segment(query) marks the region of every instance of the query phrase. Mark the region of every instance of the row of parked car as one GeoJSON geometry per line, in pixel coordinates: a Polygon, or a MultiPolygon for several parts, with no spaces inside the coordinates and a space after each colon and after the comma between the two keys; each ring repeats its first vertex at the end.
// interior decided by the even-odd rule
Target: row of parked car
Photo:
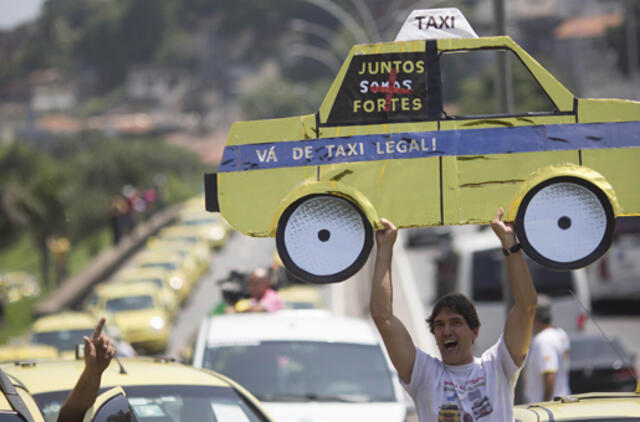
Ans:
{"type": "MultiPolygon", "coordinates": [[[[73,355],[75,346],[82,343],[83,336],[91,334],[99,317],[106,316],[109,323],[108,332],[123,347],[128,344],[139,353],[148,354],[160,353],[165,350],[171,325],[179,310],[210,265],[212,250],[222,247],[232,233],[230,226],[217,214],[204,212],[203,198],[199,196],[185,202],[175,222],[163,228],[154,236],[148,239],[145,246],[135,254],[124,268],[118,271],[108,280],[95,286],[85,301],[83,312],[66,311],[41,317],[32,324],[28,343],[0,348],[0,361],[39,358],[69,357],[73,355]]],[[[123,348],[121,354],[133,354],[123,348]]]]}

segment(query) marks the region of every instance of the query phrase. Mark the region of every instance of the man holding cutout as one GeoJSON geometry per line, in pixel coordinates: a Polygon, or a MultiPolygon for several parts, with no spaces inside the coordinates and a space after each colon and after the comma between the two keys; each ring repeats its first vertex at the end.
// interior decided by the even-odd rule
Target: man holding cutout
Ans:
{"type": "Polygon", "coordinates": [[[392,362],[404,387],[413,398],[421,422],[443,420],[496,422],[513,421],[514,390],[519,373],[525,361],[530,343],[537,296],[526,262],[517,242],[513,225],[502,222],[503,210],[501,207],[490,226],[501,242],[505,254],[510,286],[515,302],[508,315],[503,334],[496,344],[483,353],[481,357],[473,357],[473,344],[478,335],[480,324],[473,303],[462,294],[453,293],[440,297],[427,321],[443,360],[432,357],[415,346],[408,331],[401,321],[393,314],[391,273],[392,251],[397,235],[397,229],[391,222],[381,219],[385,228],[376,232],[377,253],[372,284],[370,307],[371,315],[380,333],[392,362]]]}

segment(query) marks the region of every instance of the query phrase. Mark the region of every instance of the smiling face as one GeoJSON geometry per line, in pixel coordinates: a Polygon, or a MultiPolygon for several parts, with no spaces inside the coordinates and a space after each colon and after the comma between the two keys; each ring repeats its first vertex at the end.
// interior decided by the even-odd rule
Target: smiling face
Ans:
{"type": "Polygon", "coordinates": [[[434,335],[443,360],[446,364],[453,365],[459,365],[469,363],[473,361],[473,344],[478,334],[478,328],[472,329],[466,321],[463,316],[450,310],[444,306],[434,319],[433,328],[434,335]]]}

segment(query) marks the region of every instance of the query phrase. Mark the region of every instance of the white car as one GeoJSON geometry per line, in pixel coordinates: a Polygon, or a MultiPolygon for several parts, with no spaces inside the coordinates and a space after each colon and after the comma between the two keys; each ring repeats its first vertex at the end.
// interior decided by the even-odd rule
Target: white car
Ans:
{"type": "Polygon", "coordinates": [[[353,421],[369,421],[400,422],[406,420],[409,405],[376,331],[369,322],[358,319],[335,316],[324,310],[294,310],[269,313],[214,316],[204,320],[199,330],[194,353],[194,367],[216,370],[239,382],[260,399],[266,409],[278,422],[353,421]]]}
{"type": "MultiPolygon", "coordinates": [[[[480,232],[459,231],[453,236],[449,249],[442,248],[443,252],[437,263],[436,281],[436,298],[451,292],[462,292],[474,302],[481,324],[479,337],[474,344],[475,351],[478,355],[495,343],[503,332],[506,319],[506,311],[502,285],[506,283],[506,270],[503,252],[499,241],[490,228],[485,228],[480,232]]],[[[525,255],[537,292],[551,296],[553,318],[552,322],[570,333],[583,330],[591,309],[591,300],[585,268],[571,271],[552,271],[534,262],[525,255]]]]}

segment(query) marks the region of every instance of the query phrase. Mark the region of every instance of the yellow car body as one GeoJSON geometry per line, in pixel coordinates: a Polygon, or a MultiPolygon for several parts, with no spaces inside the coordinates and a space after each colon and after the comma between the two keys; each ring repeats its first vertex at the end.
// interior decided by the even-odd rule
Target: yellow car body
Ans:
{"type": "MultiPolygon", "coordinates": [[[[227,417],[216,420],[258,420],[267,422],[272,421],[259,401],[250,393],[240,385],[228,378],[212,371],[193,368],[164,359],[140,358],[121,358],[122,369],[114,359],[101,377],[101,388],[122,386],[136,414],[145,414],[150,418],[155,410],[157,416],[170,414],[174,417],[166,420],[188,421],[179,414],[188,402],[183,394],[190,394],[188,390],[199,390],[206,393],[206,388],[215,393],[221,393],[228,398],[219,403],[220,411],[229,410],[227,417]],[[238,405],[246,411],[254,409],[257,417],[250,419],[233,409],[239,410],[238,405]],[[149,392],[157,387],[158,393],[149,392]],[[146,390],[146,394],[140,394],[140,390],[146,390]]],[[[33,365],[0,365],[0,369],[13,376],[27,388],[42,410],[47,421],[56,421],[61,405],[83,370],[84,361],[55,361],[39,362],[33,365]]]]}
{"type": "Polygon", "coordinates": [[[46,422],[36,403],[26,387],[16,380],[8,377],[5,372],[0,371],[0,420],[3,422],[19,422],[28,420],[34,422],[46,422]]]}
{"type": "Polygon", "coordinates": [[[158,286],[150,282],[137,282],[139,283],[121,284],[110,283],[101,285],[94,289],[95,299],[93,310],[96,316],[105,316],[111,325],[116,326],[120,331],[122,339],[138,350],[149,353],[156,353],[163,352],[166,348],[169,335],[171,317],[161,303],[158,286]]]}
{"type": "Polygon", "coordinates": [[[97,319],[89,313],[83,312],[66,311],[60,313],[43,316],[33,322],[30,332],[30,339],[31,343],[44,344],[55,347],[63,358],[75,358],[75,346],[83,343],[83,336],[91,337],[97,323],[97,319]]]}
{"type": "MultiPolygon", "coordinates": [[[[205,177],[208,211],[219,211],[234,228],[249,236],[274,237],[285,266],[299,277],[312,282],[337,282],[351,276],[364,264],[373,243],[371,229],[382,229],[381,217],[392,221],[398,228],[490,223],[499,207],[505,208],[505,221],[514,222],[525,251],[538,262],[555,269],[581,268],[601,256],[610,244],[615,216],[640,215],[640,192],[633,181],[640,179],[640,101],[584,99],[576,97],[507,35],[494,37],[429,39],[357,45],[351,49],[316,114],[266,120],[237,122],[232,125],[218,171],[205,177]],[[523,64],[554,108],[548,112],[508,113],[493,115],[445,115],[442,97],[440,57],[478,50],[503,50],[523,64]],[[551,183],[554,187],[585,189],[584,196],[598,203],[604,226],[591,252],[559,259],[545,255],[525,227],[526,208],[536,192],[551,183]],[[310,220],[300,217],[300,225],[314,227],[307,222],[321,220],[333,203],[339,210],[352,207],[355,221],[344,224],[358,226],[358,248],[350,265],[325,274],[323,266],[335,257],[327,251],[327,258],[319,257],[318,271],[305,268],[286,252],[286,224],[301,207],[315,216],[310,220]],[[373,79],[382,88],[362,92],[373,79]],[[388,87],[407,82],[410,89],[388,87]],[[347,206],[331,198],[345,199],[347,206]]],[[[559,230],[565,230],[566,220],[558,220],[559,230]]]]}
{"type": "Polygon", "coordinates": [[[27,343],[25,344],[0,346],[0,362],[10,362],[29,361],[55,359],[59,357],[58,349],[54,346],[42,344],[27,343]]]}
{"type": "Polygon", "coordinates": [[[231,228],[219,213],[207,213],[204,208],[197,211],[186,209],[181,212],[176,223],[177,226],[197,227],[203,231],[207,239],[210,246],[214,248],[220,248],[226,243],[230,235],[231,228]]]}
{"type": "Polygon", "coordinates": [[[523,422],[570,421],[574,422],[587,421],[599,421],[636,420],[640,419],[640,393],[586,393],[563,397],[552,401],[519,405],[514,407],[514,416],[516,421],[523,422]]]}
{"type": "Polygon", "coordinates": [[[5,296],[7,301],[10,303],[16,302],[24,298],[38,296],[40,293],[40,287],[37,279],[34,275],[27,272],[19,271],[12,272],[7,272],[0,274],[0,297],[5,296]]]}
{"type": "Polygon", "coordinates": [[[286,309],[324,309],[326,308],[320,287],[311,285],[291,285],[280,288],[277,292],[283,301],[286,309]]]}
{"type": "Polygon", "coordinates": [[[136,254],[133,260],[132,266],[142,268],[157,268],[162,269],[168,272],[170,286],[176,293],[180,304],[184,303],[188,297],[196,281],[196,271],[188,262],[184,260],[182,255],[174,252],[156,251],[146,249],[136,254]]]}
{"type": "Polygon", "coordinates": [[[172,318],[176,315],[179,309],[178,293],[171,286],[171,272],[161,268],[149,268],[136,267],[123,269],[114,275],[113,283],[126,285],[141,282],[150,282],[154,284],[158,287],[160,300],[162,304],[172,318]]]}
{"type": "Polygon", "coordinates": [[[169,253],[174,252],[182,255],[188,268],[196,268],[195,273],[198,278],[209,269],[211,262],[211,257],[210,250],[206,242],[201,241],[193,242],[187,239],[173,238],[163,238],[153,237],[147,241],[147,249],[167,252],[169,253]]]}

